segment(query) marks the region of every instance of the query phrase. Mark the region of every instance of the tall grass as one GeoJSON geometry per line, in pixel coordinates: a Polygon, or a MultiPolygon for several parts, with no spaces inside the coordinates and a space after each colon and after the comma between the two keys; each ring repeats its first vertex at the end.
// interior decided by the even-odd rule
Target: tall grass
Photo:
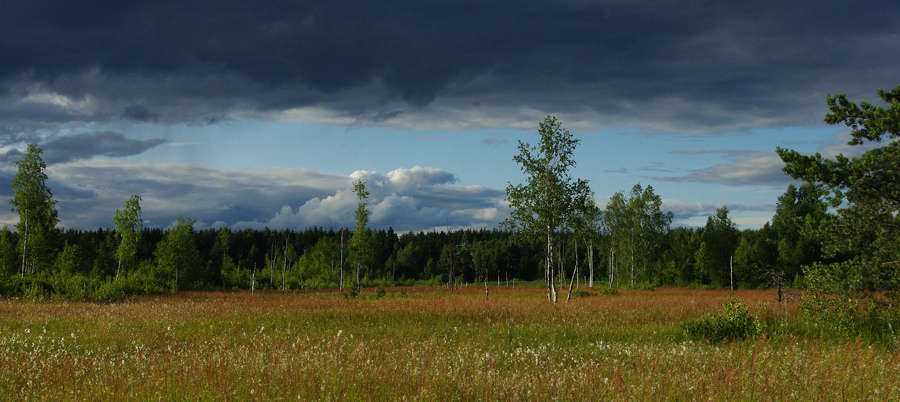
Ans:
{"type": "MultiPolygon", "coordinates": [[[[567,304],[549,305],[542,289],[491,289],[491,299],[484,300],[482,287],[464,288],[452,292],[441,288],[412,287],[389,289],[383,298],[370,297],[375,289],[364,290],[362,297],[348,299],[333,291],[294,293],[186,293],[168,296],[146,296],[119,303],[0,301],[0,397],[9,400],[598,400],[864,400],[897,400],[900,396],[899,352],[858,341],[842,341],[781,331],[743,341],[712,344],[688,340],[679,323],[720,311],[726,292],[668,289],[574,298],[567,304]]],[[[778,306],[767,292],[742,291],[735,294],[759,316],[763,328],[799,326],[801,313],[796,305],[778,306]]]]}

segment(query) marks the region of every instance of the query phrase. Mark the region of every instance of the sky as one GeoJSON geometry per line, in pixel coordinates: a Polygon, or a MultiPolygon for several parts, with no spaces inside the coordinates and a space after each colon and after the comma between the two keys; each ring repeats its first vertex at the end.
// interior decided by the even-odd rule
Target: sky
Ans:
{"type": "MultiPolygon", "coordinates": [[[[27,143],[40,145],[62,227],[84,230],[113,227],[113,217],[133,193],[140,196],[144,226],[169,228],[179,215],[195,219],[197,229],[221,227],[289,229],[353,227],[357,199],[351,190],[353,180],[365,180],[370,190],[371,227],[401,232],[496,227],[509,213],[505,189],[526,180],[514,160],[520,142],[536,144],[538,124],[552,114],[579,140],[572,175],[587,180],[601,207],[617,192],[628,193],[634,185],[651,186],[675,218],[672,226],[702,226],[715,210],[725,205],[740,229],[759,228],[773,217],[778,198],[794,181],[782,172],[777,146],[809,153],[858,155],[859,149],[847,146],[850,128],[825,124],[826,95],[845,93],[852,100],[878,103],[877,90],[900,86],[900,3],[893,1],[839,1],[491,0],[469,1],[406,0],[250,1],[77,1],[6,0],[0,3],[0,182],[10,183],[27,143]]],[[[19,216],[8,209],[0,209],[0,224],[15,225],[19,216]]],[[[11,198],[12,189],[0,185],[0,198],[11,198]]]]}

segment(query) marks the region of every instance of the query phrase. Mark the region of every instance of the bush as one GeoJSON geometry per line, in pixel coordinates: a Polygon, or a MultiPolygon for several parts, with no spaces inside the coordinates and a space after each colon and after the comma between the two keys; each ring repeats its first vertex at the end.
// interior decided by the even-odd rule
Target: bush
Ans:
{"type": "Polygon", "coordinates": [[[587,297],[594,296],[595,294],[587,290],[581,289],[574,289],[572,292],[571,296],[574,297],[587,297]]]}
{"type": "Polygon", "coordinates": [[[722,313],[718,315],[705,317],[699,320],[682,322],[681,326],[690,339],[710,341],[716,343],[726,340],[732,340],[745,339],[755,336],[760,332],[758,319],[750,315],[748,306],[731,296],[729,301],[724,304],[722,313]]]}
{"type": "Polygon", "coordinates": [[[847,338],[862,337],[872,341],[894,346],[900,344],[900,340],[895,331],[900,328],[900,294],[893,292],[888,292],[883,294],[861,293],[855,295],[847,293],[833,295],[820,292],[810,292],[805,296],[801,307],[803,311],[805,320],[823,336],[838,336],[847,338]]]}
{"type": "Polygon", "coordinates": [[[617,295],[619,292],[617,288],[613,287],[605,287],[600,289],[600,294],[605,295],[617,295]]]}
{"type": "Polygon", "coordinates": [[[94,291],[92,297],[97,300],[110,301],[115,301],[124,299],[126,296],[125,292],[123,288],[122,282],[118,281],[107,280],[107,281],[101,283],[94,291]]]}
{"type": "Polygon", "coordinates": [[[41,285],[36,281],[32,281],[31,284],[26,286],[23,290],[23,297],[28,300],[35,301],[43,301],[47,298],[47,294],[41,285]]]}
{"type": "Polygon", "coordinates": [[[69,276],[60,273],[53,277],[53,294],[55,298],[84,299],[88,298],[94,287],[96,287],[95,281],[81,274],[77,274],[69,276]]]}

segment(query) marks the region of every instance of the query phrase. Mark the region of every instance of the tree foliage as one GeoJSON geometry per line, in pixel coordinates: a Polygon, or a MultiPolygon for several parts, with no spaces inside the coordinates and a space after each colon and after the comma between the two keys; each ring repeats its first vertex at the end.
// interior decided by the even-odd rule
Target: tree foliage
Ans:
{"type": "Polygon", "coordinates": [[[358,180],[353,183],[353,192],[357,195],[359,202],[355,213],[356,223],[356,227],[350,242],[351,259],[355,262],[356,268],[357,293],[361,291],[361,267],[370,265],[371,253],[371,237],[369,232],[366,228],[369,221],[370,213],[368,206],[369,191],[366,186],[366,183],[361,180],[358,180]]]}
{"type": "Polygon", "coordinates": [[[122,210],[116,210],[114,218],[114,222],[119,240],[119,245],[116,251],[118,262],[116,277],[118,279],[124,261],[126,264],[135,258],[137,251],[137,246],[140,241],[143,226],[143,222],[141,217],[140,196],[136,195],[132,195],[126,202],[122,210]]]}
{"type": "Polygon", "coordinates": [[[794,278],[801,274],[800,267],[812,265],[815,261],[819,260],[822,253],[818,233],[822,224],[828,217],[828,205],[823,199],[825,192],[813,184],[807,183],[799,187],[790,184],[784,194],[779,197],[776,206],[776,213],[772,220],[772,229],[776,238],[777,256],[775,264],[778,271],[784,273],[786,278],[794,278]]]}
{"type": "Polygon", "coordinates": [[[173,290],[202,288],[205,280],[199,275],[200,256],[193,235],[193,220],[179,216],[175,225],[158,245],[156,251],[156,259],[159,272],[163,279],[170,283],[173,290]]]}
{"type": "Polygon", "coordinates": [[[702,273],[715,287],[729,287],[733,283],[731,269],[732,261],[740,239],[740,234],[735,224],[728,215],[728,208],[723,206],[716,210],[716,214],[708,217],[701,241],[706,245],[703,256],[697,258],[702,273]]]}
{"type": "Polygon", "coordinates": [[[548,284],[548,298],[554,302],[558,299],[555,285],[557,273],[553,259],[555,243],[558,231],[568,223],[571,216],[579,206],[583,205],[590,192],[586,180],[571,178],[569,171],[576,166],[574,151],[579,142],[569,131],[562,128],[562,123],[552,116],[547,116],[539,126],[540,141],[535,145],[519,141],[519,154],[513,157],[526,177],[525,182],[517,185],[510,184],[506,189],[507,199],[512,210],[510,218],[503,222],[503,227],[517,232],[524,236],[544,238],[546,242],[545,263],[545,278],[548,284]]]}
{"type": "Polygon", "coordinates": [[[637,183],[632,189],[627,198],[620,192],[613,195],[607,205],[605,216],[605,225],[611,234],[610,252],[614,254],[613,271],[617,267],[624,265],[630,274],[629,283],[633,287],[636,281],[649,285],[652,280],[651,272],[658,262],[658,252],[674,216],[671,212],[663,212],[661,196],[655,194],[652,186],[643,187],[637,183]]]}
{"type": "Polygon", "coordinates": [[[12,181],[13,198],[9,200],[13,211],[17,211],[19,215],[19,221],[16,226],[18,232],[22,256],[21,275],[29,270],[34,272],[38,265],[49,266],[52,262],[51,237],[58,221],[58,213],[56,209],[57,201],[53,199],[52,193],[46,182],[48,178],[45,172],[46,166],[41,157],[43,150],[33,144],[28,145],[22,160],[13,163],[17,168],[17,172],[12,181]]]}
{"type": "Polygon", "coordinates": [[[829,124],[844,124],[852,130],[849,145],[857,146],[869,143],[888,143],[864,152],[859,157],[848,157],[841,154],[830,160],[821,154],[803,155],[796,151],[778,148],[778,152],[785,164],[784,171],[793,177],[818,186],[827,191],[832,207],[838,207],[837,214],[822,225],[821,237],[824,256],[838,260],[830,263],[814,264],[808,268],[811,284],[833,289],[858,290],[893,289],[900,287],[900,276],[897,269],[900,263],[900,216],[900,121],[900,86],[890,91],[879,90],[878,95],[888,106],[876,106],[866,102],[857,103],[848,100],[846,95],[828,96],[827,101],[830,112],[824,119],[829,124]]]}

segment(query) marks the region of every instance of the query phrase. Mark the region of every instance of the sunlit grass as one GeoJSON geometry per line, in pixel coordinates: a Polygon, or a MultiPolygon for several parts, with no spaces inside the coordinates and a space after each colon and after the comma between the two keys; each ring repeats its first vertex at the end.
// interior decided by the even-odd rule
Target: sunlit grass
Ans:
{"type": "Polygon", "coordinates": [[[859,342],[803,336],[797,304],[777,305],[771,292],[739,291],[734,294],[771,328],[767,336],[716,345],[688,341],[679,324],[719,310],[730,292],[669,289],[583,297],[551,306],[541,288],[492,288],[488,301],[481,286],[450,291],[438,288],[389,289],[383,298],[366,289],[360,299],[345,298],[339,292],[281,293],[274,292],[202,293],[142,297],[119,303],[0,301],[0,397],[10,400],[449,400],[895,400],[900,399],[900,355],[895,350],[859,342]]]}

